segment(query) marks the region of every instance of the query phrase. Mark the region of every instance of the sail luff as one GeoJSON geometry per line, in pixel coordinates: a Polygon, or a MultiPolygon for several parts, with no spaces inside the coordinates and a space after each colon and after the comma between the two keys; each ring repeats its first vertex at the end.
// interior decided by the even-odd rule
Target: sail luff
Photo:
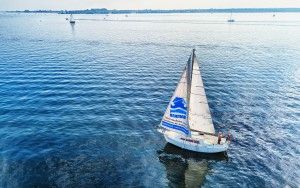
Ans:
{"type": "Polygon", "coordinates": [[[191,90],[192,74],[194,58],[194,54],[195,50],[194,48],[192,51],[192,53],[187,63],[187,121],[188,119],[187,124],[190,129],[189,123],[190,107],[190,98],[191,90]]]}

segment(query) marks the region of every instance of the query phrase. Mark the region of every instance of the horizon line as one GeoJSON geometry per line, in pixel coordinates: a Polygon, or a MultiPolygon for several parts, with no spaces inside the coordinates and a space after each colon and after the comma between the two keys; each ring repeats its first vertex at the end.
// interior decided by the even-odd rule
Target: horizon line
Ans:
{"type": "Polygon", "coordinates": [[[281,8],[275,7],[242,7],[236,8],[238,7],[232,8],[197,8],[179,9],[153,9],[149,8],[139,9],[108,9],[103,7],[101,8],[97,8],[79,9],[33,9],[15,10],[0,10],[0,12],[15,12],[34,11],[77,11],[94,10],[105,9],[109,11],[141,11],[145,10],[160,11],[172,11],[197,10],[233,10],[252,9],[252,10],[256,9],[260,10],[258,9],[300,9],[300,7],[279,7],[281,8]]]}

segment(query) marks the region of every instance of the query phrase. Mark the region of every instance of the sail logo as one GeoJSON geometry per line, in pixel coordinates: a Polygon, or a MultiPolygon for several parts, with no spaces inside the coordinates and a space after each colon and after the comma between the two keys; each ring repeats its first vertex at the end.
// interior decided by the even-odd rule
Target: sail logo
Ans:
{"type": "Polygon", "coordinates": [[[186,119],[187,115],[187,107],[186,102],[183,98],[177,97],[175,97],[172,102],[170,108],[170,117],[177,118],[179,118],[186,119]]]}

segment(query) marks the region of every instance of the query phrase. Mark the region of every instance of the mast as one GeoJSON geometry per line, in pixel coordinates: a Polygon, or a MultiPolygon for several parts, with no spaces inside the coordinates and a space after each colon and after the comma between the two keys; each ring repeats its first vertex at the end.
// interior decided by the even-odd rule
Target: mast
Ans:
{"type": "Polygon", "coordinates": [[[190,102],[191,86],[192,80],[193,66],[195,55],[195,48],[194,50],[193,48],[192,53],[188,61],[187,66],[187,126],[189,129],[190,131],[189,120],[190,106],[190,102]]]}

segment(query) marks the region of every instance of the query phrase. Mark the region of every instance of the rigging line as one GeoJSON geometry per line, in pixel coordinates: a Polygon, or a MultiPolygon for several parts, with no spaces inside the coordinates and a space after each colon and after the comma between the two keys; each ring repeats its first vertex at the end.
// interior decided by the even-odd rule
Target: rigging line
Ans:
{"type": "Polygon", "coordinates": [[[200,133],[201,134],[207,135],[216,136],[217,138],[218,134],[210,133],[206,132],[193,129],[190,129],[191,131],[200,133]]]}
{"type": "MultiPolygon", "coordinates": [[[[187,67],[187,73],[186,75],[188,76],[187,81],[188,82],[187,85],[187,124],[189,129],[190,129],[189,122],[190,101],[191,91],[192,73],[195,55],[195,48],[194,50],[193,48],[192,53],[189,59],[188,58],[187,67]]],[[[191,137],[190,133],[189,136],[191,137]]]]}
{"type": "Polygon", "coordinates": [[[195,85],[195,87],[203,87],[205,86],[199,85],[195,85]]]}
{"type": "Polygon", "coordinates": [[[208,104],[207,102],[206,102],[199,102],[197,103],[208,104]]]}

